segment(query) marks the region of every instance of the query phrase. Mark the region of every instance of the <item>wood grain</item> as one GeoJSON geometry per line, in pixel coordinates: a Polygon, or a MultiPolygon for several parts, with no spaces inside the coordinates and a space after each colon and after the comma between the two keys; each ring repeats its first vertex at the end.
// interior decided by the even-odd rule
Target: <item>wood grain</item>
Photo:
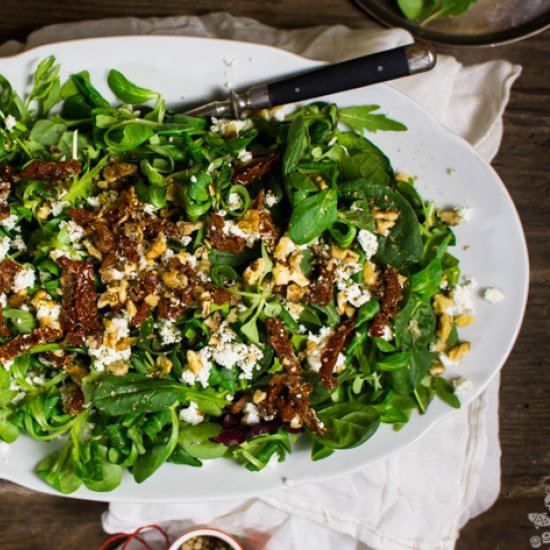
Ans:
{"type": "MultiPolygon", "coordinates": [[[[523,65],[523,74],[515,85],[504,118],[504,134],[501,149],[493,164],[505,183],[516,205],[524,227],[530,254],[531,270],[530,297],[522,330],[502,373],[500,404],[500,435],[502,446],[502,489],[499,499],[491,509],[465,526],[457,546],[459,550],[487,550],[529,548],[529,539],[536,531],[527,518],[528,513],[545,511],[544,502],[545,487],[550,487],[550,372],[548,340],[550,336],[550,247],[549,243],[550,181],[548,175],[550,143],[550,91],[549,38],[547,33],[513,45],[478,49],[443,47],[439,51],[456,56],[465,65],[503,58],[523,65]]],[[[342,24],[360,28],[367,18],[352,2],[332,0],[275,0],[268,2],[238,0],[193,2],[186,0],[165,0],[161,3],[144,0],[89,0],[85,2],[51,0],[45,3],[40,0],[3,0],[0,4],[0,40],[23,39],[30,32],[46,24],[121,16],[158,16],[178,14],[200,14],[225,10],[237,16],[247,16],[275,26],[296,28],[318,24],[342,24]]],[[[101,529],[100,515],[107,505],[39,494],[0,480],[0,519],[1,547],[6,550],[40,547],[59,549],[97,548],[106,537],[101,529]]]]}

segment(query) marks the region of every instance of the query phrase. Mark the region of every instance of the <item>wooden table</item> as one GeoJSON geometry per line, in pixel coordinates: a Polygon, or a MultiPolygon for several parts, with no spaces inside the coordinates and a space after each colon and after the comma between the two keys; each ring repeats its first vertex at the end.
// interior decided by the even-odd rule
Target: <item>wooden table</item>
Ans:
{"type": "MultiPolygon", "coordinates": [[[[536,532],[526,516],[529,512],[544,512],[545,489],[550,487],[550,369],[548,340],[550,336],[550,267],[549,224],[550,190],[548,172],[550,141],[550,41],[547,33],[512,45],[480,49],[449,47],[440,48],[440,52],[454,55],[466,65],[502,57],[523,66],[523,74],[514,87],[510,103],[504,117],[504,136],[500,152],[493,164],[508,187],[522,219],[530,251],[531,271],[531,293],[523,328],[513,351],[503,370],[500,399],[500,434],[502,446],[502,489],[496,504],[483,515],[473,520],[463,529],[457,548],[484,550],[529,548],[529,538],[536,532]]],[[[62,0],[3,0],[0,4],[0,42],[9,39],[23,40],[28,33],[46,24],[115,16],[157,16],[177,14],[203,14],[213,11],[226,10],[237,16],[252,17],[271,25],[286,28],[296,28],[319,24],[343,24],[357,28],[365,24],[366,16],[349,0],[280,0],[264,1],[242,0],[204,0],[198,3],[187,0],[166,0],[159,2],[144,0],[88,0],[81,2],[62,0]]],[[[100,517],[107,504],[54,497],[32,492],[8,482],[0,482],[0,547],[6,550],[38,548],[58,549],[96,549],[106,537],[101,528],[100,517]]]]}

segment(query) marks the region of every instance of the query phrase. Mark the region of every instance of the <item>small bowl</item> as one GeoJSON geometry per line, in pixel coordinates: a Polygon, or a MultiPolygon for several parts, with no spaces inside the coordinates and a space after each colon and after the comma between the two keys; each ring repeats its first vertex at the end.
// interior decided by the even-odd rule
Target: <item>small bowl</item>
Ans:
{"type": "Polygon", "coordinates": [[[226,543],[233,550],[244,550],[241,544],[234,538],[226,532],[213,528],[196,528],[179,535],[169,548],[169,550],[180,550],[182,545],[187,541],[196,537],[205,536],[216,538],[226,543]]]}

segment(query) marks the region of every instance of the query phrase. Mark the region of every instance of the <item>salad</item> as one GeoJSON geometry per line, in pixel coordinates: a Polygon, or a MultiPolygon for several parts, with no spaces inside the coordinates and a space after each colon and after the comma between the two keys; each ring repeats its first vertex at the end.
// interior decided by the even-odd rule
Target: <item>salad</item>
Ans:
{"type": "Polygon", "coordinates": [[[461,286],[458,260],[447,250],[456,242],[452,229],[465,215],[461,210],[440,210],[417,193],[412,177],[394,172],[387,156],[364,136],[365,131],[406,131],[405,126],[378,112],[378,106],[339,107],[329,103],[311,103],[286,115],[278,109],[252,113],[240,120],[196,118],[169,112],[159,93],[135,85],[116,69],[109,72],[108,85],[120,102],[113,107],[94,87],[85,70],[62,83],[53,56],[40,62],[27,97],[21,98],[2,75],[0,83],[0,440],[10,444],[22,433],[41,441],[60,440],[61,448],[37,464],[36,473],[56,489],[67,494],[84,485],[95,492],[115,489],[127,468],[139,484],[166,462],[199,468],[208,459],[232,459],[254,472],[286,457],[297,437],[310,440],[312,461],[365,443],[383,422],[401,428],[416,410],[422,415],[435,397],[459,408],[454,384],[443,376],[446,364],[460,361],[470,345],[459,340],[458,328],[474,320],[461,286]]]}
{"type": "Polygon", "coordinates": [[[407,19],[414,20],[420,20],[421,25],[424,26],[441,17],[449,17],[461,15],[467,11],[478,0],[396,0],[400,9],[407,19]]]}

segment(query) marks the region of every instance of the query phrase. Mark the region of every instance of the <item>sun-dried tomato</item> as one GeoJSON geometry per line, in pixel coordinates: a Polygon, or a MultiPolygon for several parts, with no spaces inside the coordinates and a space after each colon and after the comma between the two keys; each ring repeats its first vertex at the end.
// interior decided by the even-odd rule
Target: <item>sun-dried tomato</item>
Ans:
{"type": "Polygon", "coordinates": [[[9,165],[4,163],[0,163],[0,181],[5,182],[12,184],[19,182],[20,177],[19,173],[16,169],[9,165]]]}
{"type": "Polygon", "coordinates": [[[250,209],[257,209],[259,216],[259,222],[258,231],[263,240],[270,249],[274,248],[279,236],[279,232],[273,221],[270,211],[265,208],[266,195],[264,190],[261,190],[255,198],[251,205],[250,209]]]}
{"type": "Polygon", "coordinates": [[[35,329],[30,333],[17,336],[5,344],[0,347],[0,359],[4,363],[28,351],[32,348],[39,345],[55,342],[61,338],[63,334],[61,330],[49,327],[35,329]]]}
{"type": "Polygon", "coordinates": [[[112,232],[105,223],[99,222],[94,222],[89,225],[90,238],[97,249],[102,253],[106,254],[116,248],[117,244],[112,232]]]}
{"type": "Polygon", "coordinates": [[[67,212],[72,221],[73,221],[82,227],[85,228],[95,220],[96,214],[84,208],[70,208],[67,212]]]}
{"type": "Polygon", "coordinates": [[[266,325],[268,343],[272,346],[283,366],[285,372],[276,374],[271,377],[266,392],[266,399],[260,403],[259,409],[268,415],[276,413],[282,421],[293,427],[304,424],[310,429],[318,433],[323,433],[324,429],[310,405],[309,395],[313,388],[303,380],[301,366],[285,328],[283,321],[275,318],[267,318],[266,325]]]}
{"type": "Polygon", "coordinates": [[[380,310],[375,316],[370,326],[370,332],[373,337],[382,337],[385,331],[385,327],[389,325],[389,320],[395,317],[399,310],[399,305],[402,295],[402,288],[399,282],[398,273],[393,267],[386,267],[372,293],[380,300],[380,310]]]}
{"type": "Polygon", "coordinates": [[[148,317],[152,307],[144,300],[148,295],[152,295],[156,293],[160,280],[158,273],[144,273],[146,274],[141,274],[137,280],[131,281],[128,291],[128,298],[135,304],[137,311],[129,324],[134,327],[139,327],[148,317]]]}
{"type": "Polygon", "coordinates": [[[334,388],[336,384],[336,380],[333,376],[334,367],[340,353],[348,343],[355,324],[354,319],[348,319],[337,327],[329,337],[321,352],[321,359],[320,378],[321,384],[330,389],[334,388]]]}
{"type": "Polygon", "coordinates": [[[322,258],[319,266],[318,267],[318,275],[314,282],[307,287],[307,292],[302,300],[307,303],[314,303],[323,306],[327,306],[332,301],[334,285],[335,275],[334,271],[329,269],[328,259],[322,258]]]}
{"type": "Polygon", "coordinates": [[[239,184],[244,186],[248,186],[257,181],[265,175],[267,174],[279,157],[277,153],[273,153],[268,156],[255,158],[240,166],[236,170],[233,176],[233,183],[239,184]]]}
{"type": "Polygon", "coordinates": [[[284,323],[282,320],[275,318],[268,318],[266,321],[268,343],[273,347],[286,372],[298,372],[301,370],[300,363],[294,351],[292,344],[286,331],[284,323]]]}
{"type": "Polygon", "coordinates": [[[68,161],[52,162],[39,160],[35,160],[21,171],[20,174],[23,178],[50,182],[59,180],[71,176],[80,174],[81,170],[81,162],[72,159],[68,161]]]}
{"type": "Polygon", "coordinates": [[[19,179],[18,172],[10,166],[5,164],[0,164],[0,220],[7,218],[10,213],[8,202],[8,198],[10,194],[12,187],[19,179]]]}
{"type": "Polygon", "coordinates": [[[224,218],[216,214],[211,214],[210,223],[208,230],[208,237],[214,247],[219,250],[232,253],[237,254],[243,251],[246,245],[246,242],[244,238],[239,236],[229,236],[224,233],[224,218]]]}
{"type": "Polygon", "coordinates": [[[84,396],[82,391],[80,387],[76,386],[71,386],[67,391],[64,400],[64,408],[67,413],[75,416],[79,414],[84,407],[84,396]]]}
{"type": "Polygon", "coordinates": [[[82,344],[86,337],[95,335],[101,328],[98,316],[96,298],[94,287],[94,270],[93,265],[79,260],[72,260],[62,255],[57,262],[62,266],[61,285],[63,290],[62,307],[60,320],[62,329],[67,331],[66,340],[73,345],[82,344]]]}
{"type": "Polygon", "coordinates": [[[13,285],[16,274],[22,270],[22,267],[18,264],[8,259],[6,259],[0,262],[0,291],[4,292],[8,292],[12,290],[13,285]]]}

